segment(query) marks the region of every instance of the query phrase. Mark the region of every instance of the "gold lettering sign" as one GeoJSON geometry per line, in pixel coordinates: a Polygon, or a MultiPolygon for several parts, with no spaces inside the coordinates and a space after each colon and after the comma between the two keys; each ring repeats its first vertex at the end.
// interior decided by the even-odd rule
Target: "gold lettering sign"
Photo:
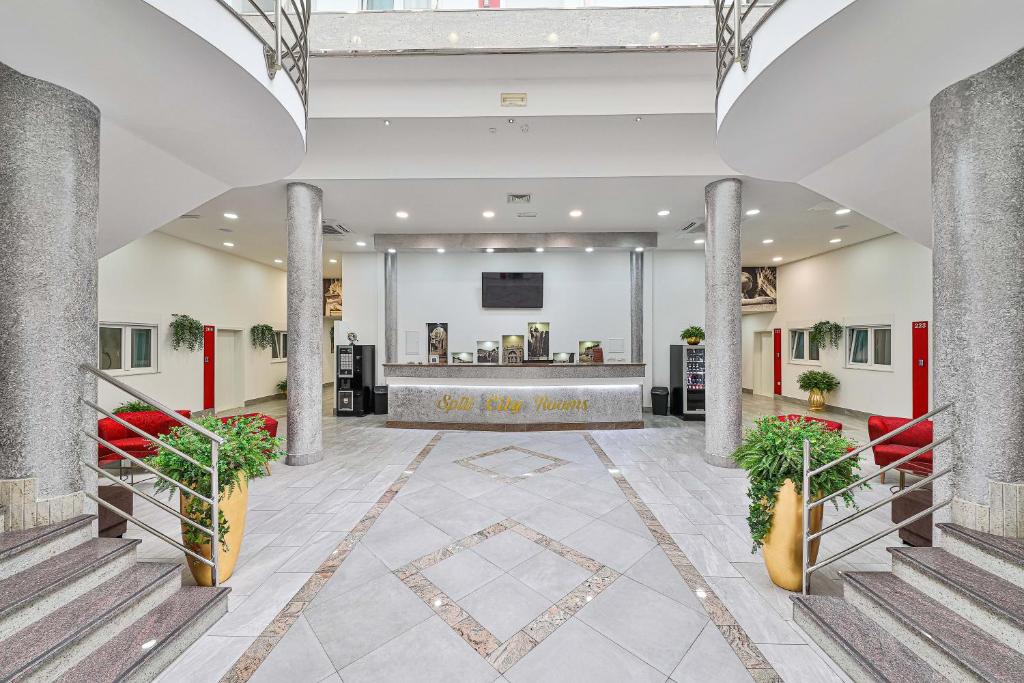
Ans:
{"type": "MultiPolygon", "coordinates": [[[[589,411],[589,400],[583,399],[553,399],[546,395],[538,395],[533,400],[534,410],[539,413],[552,412],[580,412],[585,413],[589,411]]],[[[517,414],[523,411],[524,401],[505,394],[493,394],[482,397],[482,409],[491,412],[501,412],[517,414]]],[[[476,400],[468,395],[455,395],[445,394],[442,398],[438,399],[435,404],[436,408],[446,413],[450,413],[454,411],[467,412],[474,410],[476,406],[476,400]]]]}

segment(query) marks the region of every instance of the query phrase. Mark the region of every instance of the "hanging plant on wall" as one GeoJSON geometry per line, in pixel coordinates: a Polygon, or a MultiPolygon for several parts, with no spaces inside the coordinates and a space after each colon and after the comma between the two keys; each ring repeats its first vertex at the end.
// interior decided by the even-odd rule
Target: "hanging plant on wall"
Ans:
{"type": "Polygon", "coordinates": [[[268,324],[258,324],[250,327],[250,337],[253,348],[258,349],[267,349],[272,346],[274,339],[274,328],[268,324]]]}
{"type": "Polygon", "coordinates": [[[203,325],[200,321],[186,314],[172,314],[172,320],[170,324],[171,338],[171,347],[175,350],[183,349],[194,352],[202,349],[204,332],[203,325]]]}
{"type": "Polygon", "coordinates": [[[841,343],[843,334],[843,327],[839,323],[828,321],[820,321],[811,328],[809,335],[811,344],[817,348],[821,349],[829,346],[838,349],[841,343]]]}

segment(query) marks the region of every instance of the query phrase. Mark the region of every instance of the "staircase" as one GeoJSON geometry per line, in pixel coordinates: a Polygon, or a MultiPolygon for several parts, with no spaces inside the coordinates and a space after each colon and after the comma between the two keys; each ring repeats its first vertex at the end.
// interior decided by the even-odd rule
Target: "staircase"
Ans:
{"type": "Polygon", "coordinates": [[[999,537],[951,524],[940,524],[944,547],[889,548],[893,562],[892,572],[849,572],[844,575],[844,598],[794,595],[794,619],[832,657],[854,681],[973,681],[1024,682],[1024,540],[999,537]]]}
{"type": "Polygon", "coordinates": [[[206,588],[181,585],[182,564],[137,562],[136,552],[139,539],[96,538],[93,534],[94,515],[80,515],[64,522],[23,530],[0,533],[0,681],[54,681],[102,683],[110,681],[150,681],[226,612],[228,588],[206,588]]]}

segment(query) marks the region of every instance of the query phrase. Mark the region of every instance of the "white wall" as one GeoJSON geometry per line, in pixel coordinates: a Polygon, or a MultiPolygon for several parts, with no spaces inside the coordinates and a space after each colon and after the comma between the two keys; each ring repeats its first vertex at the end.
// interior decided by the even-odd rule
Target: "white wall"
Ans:
{"type": "MultiPolygon", "coordinates": [[[[124,381],[175,409],[201,410],[203,381],[202,352],[173,351],[169,344],[169,324],[173,313],[189,314],[207,325],[243,330],[245,363],[244,394],[246,400],[276,394],[275,384],[287,374],[287,363],[271,362],[269,350],[254,350],[249,342],[249,329],[253,324],[266,323],[286,330],[286,272],[160,233],[155,231],[102,258],[99,263],[99,318],[101,322],[145,323],[158,325],[157,372],[123,376],[124,381]]],[[[129,397],[101,382],[100,403],[105,408],[114,407],[129,397]]]]}
{"type": "MultiPolygon", "coordinates": [[[[679,336],[681,331],[691,325],[704,326],[705,284],[704,251],[656,251],[648,254],[646,259],[652,281],[651,300],[644,300],[648,310],[644,317],[651,316],[653,326],[652,335],[653,348],[649,361],[650,365],[648,374],[653,385],[670,387],[670,345],[684,343],[679,336]]],[[[645,401],[649,401],[649,392],[645,392],[645,401]]]]}
{"type": "Polygon", "coordinates": [[[783,395],[804,398],[797,385],[797,375],[813,366],[789,362],[789,329],[807,327],[821,320],[831,320],[845,325],[866,324],[890,324],[892,328],[892,371],[846,368],[844,349],[822,349],[820,367],[835,374],[841,382],[840,389],[829,397],[829,404],[876,414],[909,416],[912,408],[911,357],[911,331],[913,321],[932,320],[931,250],[895,234],[782,266],[778,270],[778,312],[771,317],[754,316],[744,327],[743,386],[752,386],[754,357],[745,350],[753,347],[753,334],[758,329],[766,330],[778,327],[783,329],[783,395]]]}
{"type": "MultiPolygon", "coordinates": [[[[342,320],[337,322],[336,344],[347,344],[347,333],[353,332],[357,333],[359,344],[376,345],[377,365],[376,384],[383,384],[382,364],[384,357],[383,312],[383,255],[372,252],[358,253],[342,253],[341,260],[343,284],[342,320]]],[[[334,359],[329,332],[335,325],[335,319],[325,320],[324,339],[324,382],[333,382],[334,359]]]]}

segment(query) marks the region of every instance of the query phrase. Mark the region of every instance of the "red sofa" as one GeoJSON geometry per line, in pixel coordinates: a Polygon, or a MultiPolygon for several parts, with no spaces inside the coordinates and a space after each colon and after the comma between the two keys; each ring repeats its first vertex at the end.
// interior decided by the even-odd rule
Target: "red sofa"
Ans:
{"type": "MultiPolygon", "coordinates": [[[[97,435],[120,449],[137,458],[146,458],[157,454],[157,448],[153,442],[141,436],[110,418],[102,418],[97,425],[97,435]]],[[[141,411],[118,414],[119,418],[153,436],[160,437],[169,433],[170,429],[181,424],[175,420],[157,411],[141,411]]],[[[119,461],[124,459],[121,455],[102,444],[98,444],[98,464],[103,465],[119,461]]],[[[180,409],[177,413],[188,419],[191,415],[191,411],[180,409]]]]}
{"type": "MultiPolygon", "coordinates": [[[[926,419],[920,423],[882,443],[873,447],[875,463],[881,467],[892,463],[933,442],[933,422],[926,419]]],[[[870,416],[868,422],[869,439],[873,441],[912,421],[908,418],[880,416],[870,416]]],[[[923,476],[929,475],[933,472],[932,451],[927,451],[897,469],[923,476]]],[[[884,483],[884,473],[881,481],[884,483]]]]}
{"type": "Polygon", "coordinates": [[[840,422],[815,417],[796,414],[778,415],[777,416],[780,421],[796,421],[801,419],[805,422],[818,422],[824,424],[827,430],[842,432],[843,426],[840,422]]]}

